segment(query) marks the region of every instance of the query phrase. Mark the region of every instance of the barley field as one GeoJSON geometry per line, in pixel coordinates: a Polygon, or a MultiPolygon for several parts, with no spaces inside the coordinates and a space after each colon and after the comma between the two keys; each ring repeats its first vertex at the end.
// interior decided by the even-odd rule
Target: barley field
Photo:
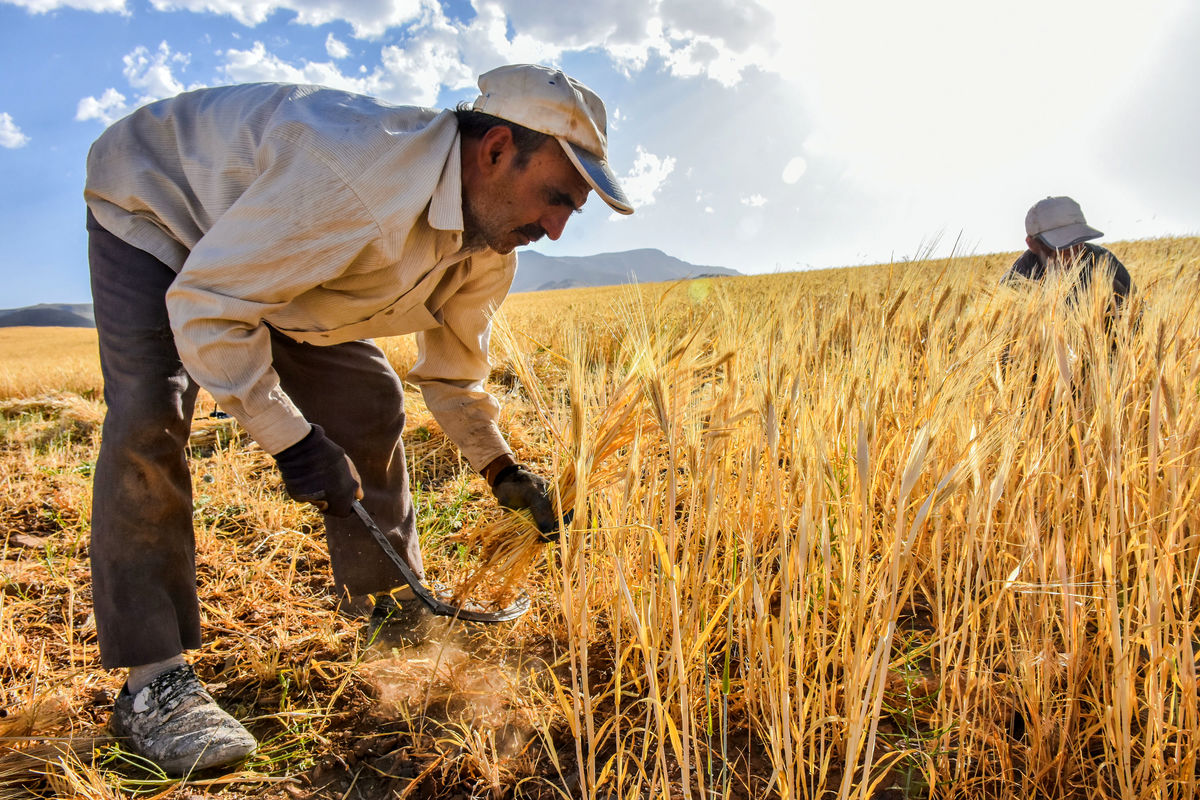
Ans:
{"type": "MultiPolygon", "coordinates": [[[[192,656],[203,681],[260,738],[260,751],[236,771],[169,780],[104,734],[119,676],[99,669],[87,571],[89,484],[105,409],[91,330],[0,329],[0,798],[314,798],[1194,798],[1200,786],[1200,408],[1200,238],[1112,244],[1138,284],[1134,302],[1108,322],[1101,292],[1069,304],[1065,286],[996,287],[1014,253],[835,270],[512,296],[496,321],[491,388],[503,405],[501,425],[520,459],[552,477],[574,520],[557,544],[541,544],[522,518],[502,513],[411,390],[406,444],[429,574],[465,592],[530,595],[533,610],[517,622],[481,628],[446,623],[419,645],[395,645],[367,636],[362,621],[336,615],[318,516],[288,501],[269,458],[202,400],[191,440],[199,585],[207,643],[192,656]]],[[[381,341],[401,375],[416,359],[411,340],[381,341]]]]}

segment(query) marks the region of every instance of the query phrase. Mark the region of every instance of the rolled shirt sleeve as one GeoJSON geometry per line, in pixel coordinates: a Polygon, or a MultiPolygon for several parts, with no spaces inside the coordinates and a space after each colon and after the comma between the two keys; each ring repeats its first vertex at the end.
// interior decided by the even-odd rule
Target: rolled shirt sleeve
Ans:
{"type": "Polygon", "coordinates": [[[494,459],[511,451],[496,424],[499,413],[499,402],[483,388],[491,368],[488,356],[492,317],[510,288],[516,268],[516,258],[487,252],[471,257],[467,279],[440,309],[442,326],[417,333],[419,358],[407,377],[420,387],[427,406],[447,435],[456,444],[473,467],[480,471],[494,459]]]}

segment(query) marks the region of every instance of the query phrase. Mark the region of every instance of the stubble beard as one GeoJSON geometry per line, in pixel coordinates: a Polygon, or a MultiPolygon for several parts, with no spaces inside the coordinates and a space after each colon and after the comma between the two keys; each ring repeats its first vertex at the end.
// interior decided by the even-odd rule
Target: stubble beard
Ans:
{"type": "Polygon", "coordinates": [[[508,216],[503,211],[493,213],[493,207],[487,203],[478,204],[468,198],[464,198],[463,208],[464,228],[463,239],[464,247],[488,247],[497,253],[503,255],[510,253],[519,246],[540,240],[547,233],[538,223],[532,223],[516,228],[506,228],[508,216]],[[525,242],[514,240],[518,234],[529,241],[525,242]]]}
{"type": "Polygon", "coordinates": [[[475,248],[487,247],[502,255],[509,253],[514,249],[501,241],[505,232],[496,230],[499,226],[494,221],[496,215],[491,203],[467,196],[464,191],[463,204],[463,217],[464,221],[463,242],[464,247],[475,248]]]}
{"type": "Polygon", "coordinates": [[[464,197],[463,210],[464,229],[463,234],[463,248],[477,249],[488,245],[487,238],[469,200],[464,197]]]}

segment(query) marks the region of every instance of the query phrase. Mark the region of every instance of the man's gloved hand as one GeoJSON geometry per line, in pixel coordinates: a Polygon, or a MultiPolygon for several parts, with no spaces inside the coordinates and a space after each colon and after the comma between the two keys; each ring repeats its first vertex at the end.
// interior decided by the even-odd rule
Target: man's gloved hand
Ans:
{"type": "MultiPolygon", "coordinates": [[[[492,490],[497,500],[502,506],[512,509],[529,509],[539,530],[547,541],[552,541],[558,538],[558,516],[555,511],[550,484],[547,480],[531,472],[519,464],[510,464],[497,473],[492,484],[492,490]]],[[[563,521],[569,523],[570,513],[563,521]]]]}
{"type": "Polygon", "coordinates": [[[295,501],[310,503],[324,513],[344,517],[352,514],[352,502],[363,497],[358,472],[343,449],[327,438],[321,426],[314,424],[306,437],[275,456],[288,495],[295,501]]]}

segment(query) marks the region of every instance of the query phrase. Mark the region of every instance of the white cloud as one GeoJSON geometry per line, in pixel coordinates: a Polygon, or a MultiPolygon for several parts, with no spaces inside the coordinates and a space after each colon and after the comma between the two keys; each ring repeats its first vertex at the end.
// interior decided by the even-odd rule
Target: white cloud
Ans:
{"type": "MultiPolygon", "coordinates": [[[[465,25],[448,20],[438,7],[425,23],[430,32],[422,32],[423,37],[434,31],[446,42],[454,43],[470,71],[477,74],[506,63],[556,63],[565,49],[554,39],[543,36],[535,29],[526,28],[511,17],[504,7],[492,0],[473,0],[477,16],[465,25]],[[510,40],[508,33],[510,26],[516,32],[510,40]]],[[[555,4],[542,7],[558,9],[564,4],[555,4]]]]}
{"type": "Polygon", "coordinates": [[[231,16],[240,23],[249,27],[257,26],[277,11],[294,12],[296,23],[317,27],[334,21],[344,21],[352,26],[356,38],[377,38],[390,28],[397,27],[416,19],[422,12],[423,0],[151,0],[152,6],[159,11],[185,10],[200,13],[205,12],[231,16]]]}
{"type": "Polygon", "coordinates": [[[784,168],[781,177],[784,182],[788,184],[793,184],[797,183],[807,170],[807,162],[802,156],[796,156],[787,163],[784,168]]]}
{"type": "Polygon", "coordinates": [[[360,66],[354,75],[345,73],[333,62],[317,62],[302,60],[295,65],[268,51],[262,42],[256,40],[249,50],[230,49],[219,53],[226,60],[220,71],[223,77],[232,82],[258,82],[311,83],[373,96],[398,104],[435,105],[441,86],[460,88],[473,84],[474,74],[458,59],[456,50],[445,45],[435,38],[413,41],[408,47],[390,46],[383,48],[380,55],[381,66],[369,71],[360,66]]]}
{"type": "Polygon", "coordinates": [[[230,49],[219,53],[226,60],[219,72],[230,82],[258,82],[311,83],[373,96],[399,104],[433,105],[436,101],[440,86],[446,81],[456,85],[462,82],[456,75],[467,75],[465,69],[449,54],[430,42],[424,42],[410,50],[389,46],[381,52],[381,65],[372,70],[360,65],[353,75],[345,73],[333,62],[317,62],[302,60],[295,65],[268,51],[262,42],[257,41],[247,50],[230,49]]]}
{"type": "Polygon", "coordinates": [[[98,12],[112,12],[127,14],[125,0],[2,0],[37,14],[45,13],[62,8],[68,8],[85,11],[98,12]]]}
{"type": "Polygon", "coordinates": [[[482,1],[477,15],[467,26],[447,19],[436,0],[422,0],[420,17],[405,28],[397,43],[384,46],[379,53],[380,65],[371,70],[359,65],[356,76],[345,74],[332,62],[289,62],[268,51],[263,43],[256,41],[249,50],[230,49],[221,53],[226,62],[220,71],[230,81],[276,81],[314,83],[372,95],[399,104],[435,105],[442,88],[456,90],[472,87],[478,74],[502,63],[546,61],[547,49],[526,37],[507,38],[507,19],[498,7],[482,1]]]}
{"type": "Polygon", "coordinates": [[[700,3],[693,0],[662,0],[660,12],[668,28],[682,35],[695,35],[722,42],[724,46],[738,52],[747,52],[759,48],[764,40],[764,33],[771,30],[774,20],[774,14],[760,2],[741,0],[706,0],[700,3]]]}
{"type": "Polygon", "coordinates": [[[672,75],[679,77],[704,76],[729,88],[741,82],[743,73],[747,68],[762,64],[762,48],[755,47],[743,52],[730,48],[719,38],[693,34],[689,34],[682,44],[659,48],[672,75]]]}
{"type": "Polygon", "coordinates": [[[125,96],[113,88],[109,88],[98,98],[90,96],[81,99],[78,104],[75,119],[79,121],[94,119],[98,120],[106,126],[126,115],[129,110],[125,96]]]}
{"type": "Polygon", "coordinates": [[[173,75],[173,65],[186,66],[190,60],[190,55],[174,52],[165,40],[153,51],[141,45],[123,57],[123,73],[130,87],[140,93],[131,104],[125,95],[111,86],[99,97],[89,96],[79,100],[75,119],[81,121],[96,119],[107,126],[139,106],[178,94],[188,88],[197,88],[198,84],[187,87],[173,75]]]}
{"type": "Polygon", "coordinates": [[[353,77],[343,74],[338,67],[331,62],[315,62],[303,61],[298,65],[293,65],[268,52],[264,44],[256,40],[249,50],[230,49],[220,53],[226,61],[221,68],[222,75],[231,82],[262,82],[313,83],[354,92],[379,96],[386,95],[391,84],[379,69],[360,77],[353,77]]]}
{"type": "MultiPolygon", "coordinates": [[[[737,84],[745,68],[766,62],[771,38],[763,34],[772,28],[773,12],[762,2],[751,0],[651,0],[595,0],[589,4],[589,14],[580,14],[576,3],[547,4],[541,0],[507,0],[503,12],[514,29],[545,44],[552,43],[563,51],[603,50],[626,74],[642,70],[653,56],[661,57],[672,75],[679,77],[705,76],[727,85],[737,84]]],[[[475,9],[481,13],[484,0],[474,0],[475,9]]]]}
{"type": "Polygon", "coordinates": [[[636,208],[652,205],[657,194],[675,167],[675,157],[660,157],[649,152],[639,145],[636,149],[636,157],[633,165],[627,175],[620,179],[621,185],[632,204],[636,208]]]}
{"type": "Polygon", "coordinates": [[[289,62],[268,51],[263,43],[256,41],[250,50],[228,50],[221,54],[227,60],[221,71],[227,79],[235,81],[283,81],[315,83],[373,95],[392,102],[404,104],[435,105],[442,89],[460,90],[473,88],[477,74],[504,63],[553,63],[561,52],[556,46],[545,44],[527,35],[508,36],[508,21],[502,9],[487,0],[478,0],[477,15],[467,25],[447,19],[436,0],[422,0],[421,17],[405,28],[397,43],[384,46],[379,53],[380,65],[370,72],[360,67],[358,76],[345,75],[331,62],[289,62]]]}
{"type": "MultiPolygon", "coordinates": [[[[712,9],[680,0],[595,0],[590,13],[581,15],[573,3],[546,4],[541,0],[470,0],[475,15],[465,22],[447,17],[440,0],[150,0],[154,10],[228,15],[247,27],[258,25],[277,13],[293,14],[292,23],[314,26],[340,21],[349,24],[358,39],[388,35],[392,41],[379,51],[379,66],[347,74],[334,64],[350,55],[350,48],[329,31],[324,44],[331,61],[285,60],[257,41],[248,49],[227,49],[219,54],[226,60],[219,70],[223,80],[242,81],[269,80],[317,83],[375,95],[392,102],[435,105],[442,89],[471,89],[476,75],[504,63],[558,63],[567,52],[605,52],[620,70],[642,70],[652,58],[660,58],[667,71],[677,77],[706,77],[728,86],[737,84],[746,68],[766,63],[763,30],[774,14],[761,1],[714,0],[712,9]]],[[[172,53],[164,42],[155,53],[142,47],[126,56],[126,76],[137,97],[132,106],[177,93],[185,88],[172,71],[187,64],[187,56],[172,53]]],[[[109,94],[81,100],[79,118],[111,119],[122,109],[109,94]]],[[[124,7],[112,0],[19,0],[49,8],[68,2],[94,9],[124,7]]],[[[612,128],[618,129],[624,117],[615,113],[612,128]]]]}
{"type": "Polygon", "coordinates": [[[766,205],[768,201],[766,197],[757,193],[749,196],[743,196],[740,200],[741,204],[754,208],[760,208],[766,205]]]}
{"type": "MultiPolygon", "coordinates": [[[[391,75],[397,87],[413,87],[431,75],[449,75],[453,89],[461,73],[477,74],[502,63],[556,63],[565,52],[602,51],[626,72],[643,69],[652,56],[661,57],[670,73],[680,77],[705,76],[727,85],[737,84],[746,67],[765,64],[769,54],[762,31],[770,28],[773,12],[760,1],[718,0],[700,4],[676,0],[594,0],[587,14],[580,14],[576,3],[547,4],[540,0],[471,0],[475,15],[466,23],[448,19],[439,0],[150,0],[158,11],[184,10],[228,15],[247,26],[256,26],[278,11],[294,14],[294,23],[317,26],[338,20],[350,24],[357,38],[377,38],[386,33],[399,32],[400,41],[386,48],[396,65],[416,66],[421,76],[391,75]]],[[[326,40],[327,53],[337,61],[347,56],[340,42],[331,35],[326,40]]],[[[431,94],[438,88],[422,84],[424,91],[431,94]]]]}
{"type": "Polygon", "coordinates": [[[347,58],[349,54],[349,50],[346,44],[336,38],[331,31],[327,36],[325,43],[325,48],[328,55],[335,60],[341,60],[347,58]]]}
{"type": "Polygon", "coordinates": [[[125,66],[123,72],[131,87],[142,92],[138,101],[139,105],[172,96],[184,91],[184,85],[173,76],[172,69],[173,64],[186,66],[189,61],[189,55],[174,53],[164,40],[153,53],[143,46],[139,46],[123,58],[125,66]]]}
{"type": "Polygon", "coordinates": [[[477,10],[485,3],[506,14],[515,29],[540,40],[557,42],[566,49],[584,49],[605,41],[628,43],[641,42],[646,38],[646,21],[655,18],[656,1],[649,5],[643,0],[590,0],[586,13],[581,13],[578,5],[570,2],[546,3],[541,0],[505,0],[502,5],[494,0],[475,0],[473,4],[477,10]]]}
{"type": "Polygon", "coordinates": [[[10,149],[14,149],[22,147],[29,142],[29,137],[22,132],[16,124],[10,114],[6,112],[0,112],[0,147],[10,149]]]}
{"type": "Polygon", "coordinates": [[[430,106],[436,103],[441,86],[457,89],[473,86],[475,76],[473,71],[461,61],[458,49],[452,42],[437,38],[424,38],[418,41],[410,41],[406,47],[393,46],[385,47],[381,54],[382,65],[405,102],[430,106]]]}

